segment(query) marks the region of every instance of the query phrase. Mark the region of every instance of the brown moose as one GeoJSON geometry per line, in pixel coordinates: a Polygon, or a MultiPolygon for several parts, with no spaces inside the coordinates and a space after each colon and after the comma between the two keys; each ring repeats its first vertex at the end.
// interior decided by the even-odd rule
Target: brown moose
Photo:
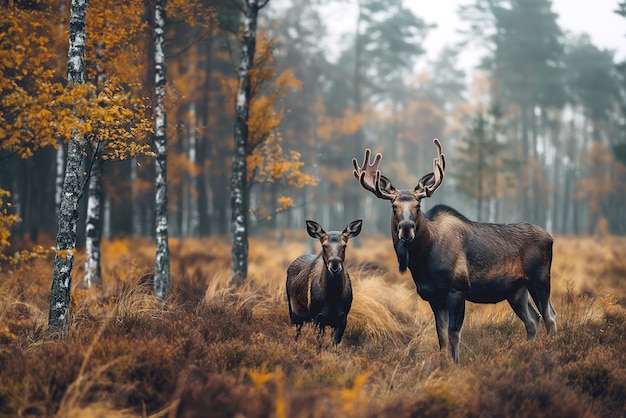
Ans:
{"type": "Polygon", "coordinates": [[[306,224],[308,234],[313,238],[318,238],[322,245],[322,250],[318,255],[310,254],[300,256],[289,265],[287,270],[286,289],[291,324],[296,325],[296,340],[300,333],[303,322],[313,322],[319,329],[320,346],[325,327],[329,326],[334,329],[333,344],[337,345],[341,340],[347,324],[347,317],[351,307],[353,297],[350,277],[344,264],[346,247],[349,240],[360,234],[362,226],[362,220],[353,221],[342,232],[336,231],[327,232],[316,222],[307,219],[306,224]]]}
{"type": "Polygon", "coordinates": [[[371,150],[366,149],[362,166],[353,158],[354,174],[363,188],[371,192],[378,198],[390,201],[392,205],[391,224],[392,239],[401,272],[410,270],[418,294],[429,303],[434,314],[440,349],[444,350],[448,345],[454,362],[459,363],[460,335],[465,313],[465,300],[476,303],[495,303],[506,300],[525,325],[528,339],[535,338],[541,314],[548,334],[556,334],[556,314],[550,302],[550,275],[553,240],[550,234],[538,226],[528,223],[500,224],[473,222],[448,206],[436,205],[425,214],[420,209],[421,199],[430,197],[442,183],[445,171],[445,159],[440,142],[434,139],[439,155],[433,160],[433,172],[423,176],[413,190],[397,190],[378,168],[383,155],[377,154],[370,165],[371,150]],[[529,293],[539,313],[530,302],[529,293]]]}

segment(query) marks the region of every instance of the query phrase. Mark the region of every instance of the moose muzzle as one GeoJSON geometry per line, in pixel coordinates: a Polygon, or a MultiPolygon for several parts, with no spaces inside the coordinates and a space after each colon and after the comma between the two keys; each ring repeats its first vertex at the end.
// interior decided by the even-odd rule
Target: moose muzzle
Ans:
{"type": "Polygon", "coordinates": [[[398,239],[405,241],[412,241],[415,237],[415,222],[407,220],[402,220],[398,225],[398,239]]]}
{"type": "Polygon", "coordinates": [[[343,262],[341,258],[337,257],[332,257],[328,259],[328,270],[332,273],[338,273],[342,271],[343,267],[343,262]]]}

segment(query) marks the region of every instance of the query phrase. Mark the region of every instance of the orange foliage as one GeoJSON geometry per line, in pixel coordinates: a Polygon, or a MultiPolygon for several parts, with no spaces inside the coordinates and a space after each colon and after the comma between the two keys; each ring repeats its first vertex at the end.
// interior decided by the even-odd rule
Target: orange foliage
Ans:
{"type": "MultiPolygon", "coordinates": [[[[97,72],[111,73],[107,83],[99,85],[91,83],[64,86],[65,74],[58,62],[59,39],[67,43],[65,36],[59,36],[60,26],[54,3],[38,2],[38,8],[26,7],[20,2],[10,2],[2,7],[0,19],[0,94],[2,98],[0,109],[0,151],[26,159],[32,157],[37,150],[51,146],[57,149],[59,140],[69,141],[74,131],[85,135],[100,158],[109,160],[141,155],[153,155],[146,141],[152,125],[146,117],[148,105],[138,94],[141,68],[139,63],[146,60],[140,53],[137,39],[146,26],[141,20],[142,1],[113,6],[108,1],[96,0],[90,4],[86,53],[87,70],[93,75],[97,72]],[[101,55],[93,65],[88,65],[97,55],[101,55]]],[[[10,228],[17,220],[16,215],[10,215],[4,207],[0,215],[0,251],[7,247],[10,228]]],[[[38,252],[18,253],[13,260],[23,260],[38,252]]]]}
{"type": "MultiPolygon", "coordinates": [[[[8,240],[11,234],[10,231],[11,227],[17,222],[19,221],[19,217],[15,214],[8,213],[8,207],[10,207],[10,203],[5,203],[2,196],[10,197],[10,192],[0,189],[0,262],[4,261],[6,257],[3,252],[10,244],[8,240]]],[[[0,264],[0,272],[2,269],[2,264],[0,264]]]]}
{"type": "Polygon", "coordinates": [[[136,89],[145,76],[146,70],[147,56],[149,37],[145,36],[149,30],[148,22],[145,17],[147,11],[144,2],[135,0],[124,2],[120,2],[109,0],[90,0],[88,7],[87,20],[87,39],[85,55],[86,60],[87,80],[95,83],[98,75],[102,73],[108,78],[114,78],[124,83],[132,83],[136,89]]]}
{"type": "Polygon", "coordinates": [[[61,111],[55,100],[63,91],[63,87],[54,71],[56,56],[53,40],[54,20],[50,19],[45,8],[41,11],[19,9],[12,1],[2,8],[0,17],[0,90],[2,97],[0,109],[0,149],[19,155],[23,158],[30,158],[35,150],[48,146],[56,146],[53,125],[67,123],[67,113],[61,111]]]}
{"type": "Polygon", "coordinates": [[[168,0],[165,10],[168,19],[176,21],[184,21],[189,27],[195,27],[210,28],[217,16],[215,10],[211,7],[206,7],[201,1],[193,0],[168,0]]]}
{"type": "Polygon", "coordinates": [[[262,143],[260,147],[256,148],[252,154],[247,157],[248,173],[248,178],[249,182],[268,183],[273,183],[277,181],[296,187],[302,187],[305,185],[315,185],[315,179],[311,176],[300,171],[304,163],[300,161],[301,154],[295,151],[291,151],[285,152],[280,144],[281,139],[277,132],[272,132],[267,140],[262,143]]]}
{"type": "MultiPolygon", "coordinates": [[[[286,185],[297,187],[316,184],[313,176],[301,172],[304,163],[300,161],[301,157],[300,153],[288,150],[284,150],[281,144],[282,138],[277,130],[286,116],[287,110],[282,103],[287,94],[294,91],[300,91],[301,83],[290,68],[277,74],[274,55],[275,41],[264,35],[259,35],[257,39],[257,52],[255,56],[254,65],[250,70],[251,78],[251,95],[248,128],[248,151],[247,162],[249,183],[272,183],[279,181],[286,185]]],[[[234,100],[237,84],[236,79],[223,79],[222,84],[226,97],[230,99],[229,107],[234,109],[234,100]]],[[[283,199],[282,205],[289,203],[283,199]]]]}
{"type": "Polygon", "coordinates": [[[318,128],[317,133],[320,139],[324,142],[333,142],[339,137],[352,135],[358,131],[363,125],[363,115],[355,113],[353,109],[346,109],[344,114],[338,117],[332,115],[328,115],[325,108],[322,97],[318,97],[313,110],[319,115],[318,120],[318,128]]]}

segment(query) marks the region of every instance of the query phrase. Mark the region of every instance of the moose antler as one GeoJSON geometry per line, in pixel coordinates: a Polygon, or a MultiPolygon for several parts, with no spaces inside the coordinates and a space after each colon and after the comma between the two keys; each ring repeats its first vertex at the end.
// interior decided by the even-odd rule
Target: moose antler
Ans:
{"type": "Polygon", "coordinates": [[[442,151],[442,146],[439,140],[436,137],[433,141],[437,149],[438,155],[433,161],[433,171],[434,179],[432,183],[424,186],[422,193],[422,197],[430,197],[434,192],[441,184],[443,180],[445,172],[445,156],[442,151]]]}
{"type": "Polygon", "coordinates": [[[393,199],[394,195],[380,189],[380,182],[381,174],[378,168],[383,154],[377,153],[374,159],[374,162],[370,164],[371,149],[366,148],[363,163],[360,167],[357,161],[354,157],[352,161],[354,167],[353,174],[359,181],[363,188],[371,192],[379,198],[389,200],[393,199]]]}

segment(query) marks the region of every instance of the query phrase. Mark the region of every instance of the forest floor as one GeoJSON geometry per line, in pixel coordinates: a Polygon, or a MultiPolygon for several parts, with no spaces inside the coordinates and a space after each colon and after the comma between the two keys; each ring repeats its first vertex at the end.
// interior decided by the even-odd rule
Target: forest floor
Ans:
{"type": "Polygon", "coordinates": [[[154,261],[154,244],[147,240],[116,240],[103,243],[103,283],[98,289],[81,289],[84,255],[78,252],[73,274],[70,334],[62,338],[46,333],[53,256],[44,256],[0,271],[0,416],[121,417],[497,417],[626,417],[626,238],[558,236],[555,241],[552,275],[552,302],[558,314],[558,334],[549,338],[542,325],[537,340],[526,342],[524,326],[506,303],[491,305],[468,304],[461,342],[460,365],[453,365],[447,353],[439,353],[433,317],[428,304],[419,298],[409,274],[399,274],[389,237],[369,236],[348,244],[347,259],[355,298],[342,344],[332,348],[329,331],[320,350],[314,328],[306,325],[298,341],[289,320],[284,285],[288,262],[305,252],[305,234],[283,243],[257,237],[250,240],[249,279],[243,287],[234,289],[227,286],[230,263],[230,243],[220,239],[170,240],[172,281],[169,297],[163,304],[153,298],[149,283],[154,261]]]}

